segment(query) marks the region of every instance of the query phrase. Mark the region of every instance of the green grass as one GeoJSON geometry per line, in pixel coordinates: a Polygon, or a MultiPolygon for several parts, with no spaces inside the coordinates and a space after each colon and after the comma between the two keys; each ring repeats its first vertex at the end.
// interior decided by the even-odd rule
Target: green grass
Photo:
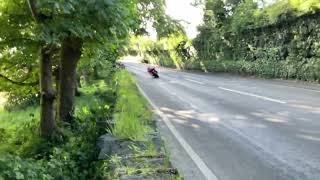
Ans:
{"type": "Polygon", "coordinates": [[[70,126],[58,122],[59,128],[64,135],[64,140],[52,143],[39,138],[39,107],[31,107],[21,110],[17,110],[9,112],[2,109],[0,113],[0,179],[93,179],[93,177],[99,176],[98,167],[95,163],[98,151],[96,144],[97,139],[101,134],[106,132],[105,128],[99,128],[98,121],[112,116],[113,112],[113,105],[115,100],[115,96],[113,92],[112,86],[108,86],[102,81],[96,81],[91,85],[80,89],[82,95],[76,99],[75,116],[75,122],[70,126]]]}
{"type": "Polygon", "coordinates": [[[111,111],[115,102],[115,96],[113,87],[109,85],[109,87],[103,80],[99,80],[94,82],[93,85],[81,88],[81,97],[76,98],[75,116],[79,119],[90,115],[93,118],[99,118],[95,120],[103,120],[110,119],[112,115],[111,111]],[[109,102],[107,103],[102,103],[104,102],[109,102]],[[92,98],[95,97],[97,98],[92,98]]]}
{"type": "Polygon", "coordinates": [[[29,107],[23,110],[11,111],[7,111],[1,108],[0,113],[0,153],[7,152],[19,154],[23,152],[27,147],[33,146],[33,144],[37,144],[40,140],[37,135],[38,129],[34,124],[39,124],[39,107],[29,107]]]}
{"type": "MultiPolygon", "coordinates": [[[[123,70],[116,73],[114,81],[112,85],[107,85],[104,80],[95,81],[92,85],[81,88],[81,96],[76,98],[75,117],[75,122],[72,126],[58,123],[60,129],[65,136],[62,142],[52,143],[47,142],[39,138],[39,107],[29,107],[22,110],[8,111],[0,110],[0,179],[17,179],[21,178],[28,179],[96,179],[102,177],[110,171],[107,167],[108,163],[104,161],[96,162],[98,150],[96,144],[97,139],[101,134],[106,132],[106,127],[101,128],[98,122],[113,118],[117,121],[112,131],[117,137],[140,141],[145,141],[148,148],[143,152],[137,149],[137,154],[148,154],[152,155],[157,153],[154,145],[146,139],[146,135],[152,130],[149,125],[151,124],[152,115],[147,102],[140,94],[136,86],[135,80],[128,72],[123,70]]],[[[152,170],[146,169],[146,172],[152,172],[152,170]]]]}
{"type": "Polygon", "coordinates": [[[150,128],[148,124],[152,118],[152,114],[148,107],[148,103],[140,94],[137,88],[135,83],[135,79],[126,71],[121,71],[116,74],[117,94],[117,102],[115,106],[115,112],[116,112],[114,117],[116,122],[115,126],[113,130],[113,134],[119,138],[135,140],[144,140],[146,133],[150,132],[150,128]]]}
{"type": "MultiPolygon", "coordinates": [[[[25,153],[34,147],[39,145],[41,143],[41,139],[38,137],[39,133],[39,128],[38,130],[40,116],[39,107],[28,107],[24,109],[10,111],[6,111],[2,106],[0,109],[0,153],[12,153],[21,155],[25,153]]],[[[77,98],[76,99],[75,117],[79,122],[83,122],[88,119],[103,118],[113,116],[110,112],[111,108],[111,104],[104,104],[103,101],[107,100],[112,102],[112,97],[106,97],[110,94],[110,90],[104,81],[97,81],[91,85],[81,88],[82,96],[77,98]],[[101,92],[98,95],[97,92],[101,92]]]]}
{"type": "MultiPolygon", "coordinates": [[[[123,70],[116,73],[114,82],[117,95],[114,112],[115,126],[112,130],[112,133],[119,138],[137,141],[143,141],[144,147],[134,145],[130,146],[133,154],[130,165],[121,163],[123,157],[116,155],[111,156],[110,159],[100,162],[99,171],[102,172],[102,179],[119,179],[119,170],[124,172],[128,175],[132,175],[136,174],[156,177],[157,174],[156,169],[166,169],[171,167],[169,160],[169,156],[165,156],[164,164],[158,165],[147,161],[141,156],[155,156],[159,155],[157,148],[153,141],[147,138],[146,135],[152,131],[151,125],[152,121],[152,113],[149,108],[148,103],[141,95],[136,85],[136,81],[127,71],[123,70]],[[111,168],[115,170],[113,171],[107,170],[111,168]]],[[[173,176],[172,179],[181,179],[180,176],[173,176]]]]}
{"type": "Polygon", "coordinates": [[[0,114],[0,128],[10,129],[14,129],[23,124],[27,122],[32,120],[32,118],[27,118],[33,116],[33,118],[38,119],[39,119],[39,108],[37,107],[29,107],[23,110],[11,111],[7,111],[2,108],[1,107],[0,114]]]}

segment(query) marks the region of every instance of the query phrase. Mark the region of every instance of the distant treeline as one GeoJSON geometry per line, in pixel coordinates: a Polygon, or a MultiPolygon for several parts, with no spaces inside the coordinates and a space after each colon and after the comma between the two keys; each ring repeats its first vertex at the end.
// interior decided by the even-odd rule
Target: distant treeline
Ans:
{"type": "MultiPolygon", "coordinates": [[[[190,69],[200,69],[206,71],[218,72],[239,73],[245,75],[252,75],[270,78],[276,78],[295,79],[320,82],[320,2],[317,0],[307,0],[303,1],[297,0],[277,0],[271,5],[263,5],[258,2],[250,0],[235,0],[223,2],[222,0],[207,0],[204,5],[204,23],[198,27],[199,34],[192,42],[184,38],[177,36],[151,43],[151,41],[142,45],[144,48],[140,49],[146,59],[152,62],[166,66],[190,69]],[[196,51],[192,51],[194,47],[196,51]]],[[[140,41],[141,44],[146,41],[140,41]]]]}
{"type": "MultiPolygon", "coordinates": [[[[225,20],[212,27],[207,25],[213,22],[207,21],[200,29],[200,34],[194,41],[194,45],[198,52],[199,59],[207,70],[212,71],[238,73],[249,75],[255,75],[264,77],[279,78],[289,78],[312,81],[319,81],[320,77],[320,11],[316,10],[297,15],[290,11],[285,11],[280,14],[278,13],[277,19],[272,22],[267,20],[265,24],[262,23],[254,25],[244,21],[241,22],[248,25],[245,27],[241,26],[238,21],[238,27],[236,28],[235,18],[239,21],[244,19],[244,16],[235,16],[240,13],[236,11],[233,18],[229,21],[225,20]]],[[[251,19],[255,18],[253,12],[251,19]]],[[[245,13],[251,13],[246,11],[245,13]]]]}

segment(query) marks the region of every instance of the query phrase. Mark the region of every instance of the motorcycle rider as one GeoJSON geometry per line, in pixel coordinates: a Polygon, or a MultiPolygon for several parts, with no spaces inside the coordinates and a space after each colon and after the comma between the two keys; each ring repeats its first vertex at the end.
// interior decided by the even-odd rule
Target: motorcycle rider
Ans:
{"type": "Polygon", "coordinates": [[[148,73],[152,74],[155,69],[155,67],[153,67],[149,66],[147,69],[148,73]]]}
{"type": "Polygon", "coordinates": [[[159,78],[157,70],[156,71],[155,67],[153,67],[149,66],[147,69],[148,73],[152,76],[156,78],[159,78]]]}

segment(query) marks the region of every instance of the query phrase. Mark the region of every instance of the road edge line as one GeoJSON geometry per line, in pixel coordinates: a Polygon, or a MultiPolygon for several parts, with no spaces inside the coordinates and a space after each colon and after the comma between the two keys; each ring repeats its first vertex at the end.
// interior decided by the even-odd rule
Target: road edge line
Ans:
{"type": "Polygon", "coordinates": [[[152,107],[161,118],[180,144],[184,149],[189,156],[197,166],[204,176],[209,180],[218,180],[217,176],[212,172],[200,157],[192,148],[187,142],[180,134],[174,126],[169,120],[165,114],[154,104],[137,82],[136,85],[139,90],[142,94],[147,100],[152,107]]]}
{"type": "Polygon", "coordinates": [[[200,85],[205,85],[205,83],[200,81],[188,78],[183,78],[188,81],[193,82],[200,85]]]}

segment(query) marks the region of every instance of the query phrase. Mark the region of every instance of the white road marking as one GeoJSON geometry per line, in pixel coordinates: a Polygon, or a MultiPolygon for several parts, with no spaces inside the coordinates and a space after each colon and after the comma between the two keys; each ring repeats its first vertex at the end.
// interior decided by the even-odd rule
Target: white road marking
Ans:
{"type": "Polygon", "coordinates": [[[218,180],[217,176],[213,173],[199,156],[192,148],[187,142],[180,134],[171,122],[167,117],[151,100],[139,85],[137,83],[137,86],[140,91],[149,102],[150,104],[161,118],[162,118],[164,122],[167,126],[171,132],[175,137],[181,145],[185,150],[190,157],[192,159],[199,169],[208,180],[218,180]]]}
{"type": "Polygon", "coordinates": [[[218,88],[223,90],[232,92],[240,94],[254,97],[262,99],[269,101],[278,103],[282,104],[286,104],[286,102],[279,100],[275,99],[262,96],[250,93],[239,91],[226,88],[220,87],[218,87],[218,88]]]}
{"type": "MultiPolygon", "coordinates": [[[[197,75],[190,76],[188,75],[182,75],[186,78],[190,78],[191,79],[198,78],[202,79],[204,77],[200,77],[197,75]],[[199,77],[196,77],[197,76],[199,77]]],[[[184,74],[186,73],[181,73],[184,74]]]]}
{"type": "Polygon", "coordinates": [[[175,84],[179,82],[175,80],[169,80],[169,83],[175,84]]]}
{"type": "Polygon", "coordinates": [[[203,85],[206,83],[195,80],[187,78],[184,78],[185,80],[193,82],[198,84],[203,85]]]}

